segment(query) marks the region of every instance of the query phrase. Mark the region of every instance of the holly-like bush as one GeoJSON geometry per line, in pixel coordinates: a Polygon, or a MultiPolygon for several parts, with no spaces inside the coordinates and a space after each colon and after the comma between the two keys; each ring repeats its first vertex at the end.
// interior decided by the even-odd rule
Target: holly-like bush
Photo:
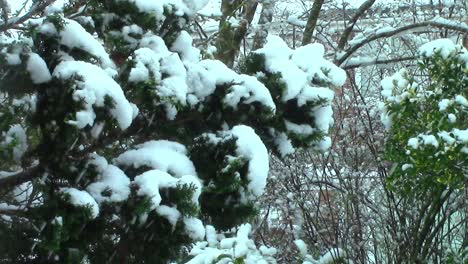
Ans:
{"type": "Polygon", "coordinates": [[[441,39],[423,45],[419,50],[420,59],[418,64],[419,68],[417,72],[413,73],[405,69],[401,70],[394,75],[382,81],[383,90],[382,94],[385,99],[385,114],[383,118],[389,130],[389,136],[386,143],[386,158],[395,164],[389,179],[389,186],[405,195],[420,195],[430,193],[438,193],[446,189],[455,189],[462,188],[466,182],[466,171],[468,158],[468,100],[468,53],[466,49],[447,39],[441,39]]]}

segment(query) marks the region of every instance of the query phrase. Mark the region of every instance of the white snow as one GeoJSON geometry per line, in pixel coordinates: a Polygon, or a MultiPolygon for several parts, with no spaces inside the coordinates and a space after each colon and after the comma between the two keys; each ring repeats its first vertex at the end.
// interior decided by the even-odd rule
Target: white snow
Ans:
{"type": "Polygon", "coordinates": [[[464,130],[454,128],[452,131],[452,132],[457,140],[458,141],[461,143],[465,144],[468,143],[468,129],[464,129],[464,130]]]}
{"type": "Polygon", "coordinates": [[[334,96],[334,91],[324,87],[317,87],[305,86],[304,88],[298,96],[298,106],[301,106],[305,104],[310,101],[316,101],[321,99],[325,99],[327,102],[331,102],[333,100],[334,96]]]}
{"type": "Polygon", "coordinates": [[[242,74],[237,78],[242,83],[239,85],[234,85],[231,87],[223,100],[223,102],[237,110],[237,106],[242,98],[245,99],[244,103],[249,104],[253,102],[259,102],[268,107],[275,113],[276,107],[270,94],[268,89],[260,82],[254,77],[242,74]]]}
{"type": "Polygon", "coordinates": [[[452,103],[452,101],[448,99],[441,99],[443,100],[439,101],[438,105],[439,107],[439,111],[445,111],[452,103]]]}
{"type": "Polygon", "coordinates": [[[300,20],[297,16],[293,15],[292,15],[287,18],[287,22],[295,26],[301,27],[305,27],[307,23],[307,21],[300,20]]]}
{"type": "Polygon", "coordinates": [[[105,97],[108,96],[114,101],[114,107],[110,109],[110,113],[117,121],[121,129],[125,129],[129,127],[133,119],[133,108],[126,98],[120,86],[110,77],[106,73],[106,72],[97,66],[86,62],[78,61],[65,61],[56,66],[52,76],[61,80],[67,80],[78,75],[82,79],[75,81],[76,87],[72,97],[76,101],[84,101],[84,109],[76,113],[76,120],[68,121],[79,128],[83,128],[88,125],[92,127],[96,116],[92,106],[104,107],[105,97]]]}
{"type": "Polygon", "coordinates": [[[136,168],[143,166],[148,166],[154,169],[169,173],[174,176],[179,178],[186,175],[196,176],[197,175],[193,164],[186,155],[187,153],[185,146],[176,142],[174,142],[163,140],[157,141],[149,141],[143,144],[137,146],[137,149],[126,151],[114,160],[119,165],[132,166],[136,168]]]}
{"type": "Polygon", "coordinates": [[[308,252],[307,246],[303,240],[299,239],[295,240],[294,239],[294,243],[298,249],[300,254],[302,255],[300,256],[305,256],[309,253],[308,252]]]}
{"type": "Polygon", "coordinates": [[[424,145],[431,145],[438,149],[439,145],[439,144],[435,136],[433,135],[424,135],[420,134],[419,136],[422,140],[424,145]]]}
{"type": "Polygon", "coordinates": [[[460,105],[464,107],[468,107],[468,100],[462,95],[456,95],[455,98],[455,102],[460,105]]]}
{"type": "Polygon", "coordinates": [[[406,79],[407,73],[407,69],[402,69],[397,72],[391,76],[385,77],[381,82],[382,89],[381,94],[387,102],[399,102],[403,100],[407,94],[397,94],[407,88],[409,84],[408,80],[406,79]]]}
{"type": "Polygon", "coordinates": [[[310,126],[311,125],[301,124],[302,125],[296,124],[287,120],[284,120],[285,125],[287,130],[299,135],[304,135],[306,136],[311,134],[316,130],[310,126]]]}
{"type": "Polygon", "coordinates": [[[403,172],[404,171],[405,171],[411,168],[413,168],[413,165],[411,164],[403,164],[401,168],[403,172]]]}
{"type": "Polygon", "coordinates": [[[283,131],[282,133],[275,137],[275,143],[279,152],[282,157],[284,157],[295,152],[295,150],[293,146],[291,141],[283,131]]]}
{"type": "Polygon", "coordinates": [[[8,65],[17,65],[21,64],[21,59],[19,55],[20,54],[15,54],[7,53],[5,57],[6,61],[8,65]]]}
{"type": "MultiPolygon", "coordinates": [[[[114,68],[115,66],[113,62],[103,47],[96,38],[89,33],[77,22],[73,20],[67,18],[61,17],[64,21],[64,28],[58,33],[60,36],[60,43],[65,46],[71,49],[76,48],[81,49],[85,51],[94,56],[100,60],[101,64],[104,68],[109,67],[114,68]]],[[[40,26],[39,30],[43,33],[49,35],[53,35],[57,34],[57,30],[53,24],[49,22],[47,22],[40,26]]]]}
{"type": "Polygon", "coordinates": [[[161,58],[161,56],[156,54],[154,51],[148,48],[140,48],[134,52],[133,60],[135,61],[135,66],[131,69],[128,80],[130,82],[143,82],[149,79],[151,73],[153,77],[156,81],[160,81],[161,75],[159,61],[161,58]]]}
{"type": "Polygon", "coordinates": [[[164,19],[164,9],[172,10],[175,15],[182,17],[184,14],[189,16],[193,16],[196,12],[200,10],[207,4],[209,0],[160,0],[156,1],[148,0],[118,0],[121,1],[126,1],[134,4],[138,8],[140,12],[149,13],[153,14],[156,18],[160,20],[164,19]]]}
{"type": "Polygon", "coordinates": [[[413,148],[413,149],[417,149],[419,146],[419,142],[418,138],[410,138],[408,141],[407,145],[413,148]]]}
{"type": "Polygon", "coordinates": [[[451,113],[447,115],[447,117],[450,123],[455,123],[457,119],[455,115],[451,113]]]}
{"type": "Polygon", "coordinates": [[[201,220],[197,218],[193,217],[186,217],[183,219],[185,230],[190,238],[196,241],[199,241],[204,239],[205,235],[205,228],[201,220]]]}
{"type": "Polygon", "coordinates": [[[85,207],[90,209],[92,218],[96,218],[99,214],[99,207],[97,203],[89,193],[85,191],[80,190],[73,188],[72,188],[65,187],[60,189],[60,192],[65,194],[69,196],[70,202],[73,205],[77,207],[85,207]]]}
{"type": "Polygon", "coordinates": [[[20,125],[18,124],[14,124],[16,125],[11,126],[8,131],[4,134],[4,138],[3,142],[0,143],[3,144],[10,144],[13,140],[17,141],[15,146],[13,148],[13,158],[18,161],[19,161],[25,152],[27,151],[28,147],[27,137],[25,129],[20,125]]]}
{"type": "Polygon", "coordinates": [[[323,58],[324,54],[324,47],[316,43],[303,46],[295,50],[290,49],[280,37],[272,35],[268,35],[266,46],[254,52],[259,54],[263,54],[265,58],[266,69],[270,72],[275,73],[280,73],[284,82],[286,83],[287,88],[281,100],[286,101],[297,97],[304,87],[315,79],[325,82],[328,82],[335,86],[339,86],[343,85],[346,79],[346,73],[341,69],[323,58]]]}
{"type": "Polygon", "coordinates": [[[176,39],[172,45],[171,50],[177,52],[181,55],[182,61],[186,61],[196,63],[200,61],[200,50],[194,47],[193,46],[193,42],[192,38],[189,34],[189,33],[185,31],[181,31],[179,35],[176,39]]]}
{"type": "Polygon", "coordinates": [[[265,146],[259,137],[252,128],[242,125],[233,127],[232,132],[233,136],[237,137],[236,146],[237,144],[237,153],[249,160],[248,173],[247,177],[249,178],[248,190],[256,197],[260,196],[263,192],[265,187],[269,169],[269,161],[268,152],[265,146]]]}
{"type": "Polygon", "coordinates": [[[150,209],[153,210],[157,208],[160,204],[162,199],[158,189],[165,188],[176,187],[178,180],[169,174],[163,171],[157,170],[151,170],[146,172],[135,177],[133,182],[138,188],[137,194],[140,196],[145,196],[150,198],[151,205],[150,209]]]}
{"type": "Polygon", "coordinates": [[[449,39],[438,39],[433,41],[432,41],[421,46],[418,50],[420,56],[427,57],[431,57],[435,55],[437,53],[439,53],[442,58],[446,59],[449,55],[457,50],[457,48],[455,44],[449,39]]]}
{"type": "Polygon", "coordinates": [[[52,76],[51,75],[49,70],[45,62],[38,54],[34,53],[30,53],[28,59],[26,68],[30,74],[31,79],[34,84],[39,84],[44,83],[50,81],[52,76]]]}
{"type": "Polygon", "coordinates": [[[161,205],[156,208],[156,212],[161,216],[165,217],[173,227],[174,228],[181,216],[181,213],[175,208],[177,207],[170,207],[165,205],[161,205]]]}
{"type": "Polygon", "coordinates": [[[92,160],[88,163],[95,165],[99,174],[96,182],[94,182],[87,186],[86,190],[89,192],[98,203],[107,202],[120,202],[125,201],[128,197],[130,193],[130,181],[128,177],[124,173],[124,172],[117,167],[113,165],[109,165],[105,159],[97,154],[92,154],[92,160]],[[110,196],[103,196],[101,192],[110,191],[110,196]]]}
{"type": "Polygon", "coordinates": [[[222,263],[230,263],[237,258],[242,258],[245,264],[261,264],[276,263],[273,256],[277,251],[273,248],[268,248],[264,246],[260,247],[260,250],[256,248],[255,242],[248,237],[252,228],[250,224],[244,224],[238,227],[236,235],[233,237],[224,238],[223,234],[217,235],[212,227],[207,226],[207,230],[210,229],[208,242],[196,242],[189,254],[194,257],[186,263],[189,264],[199,264],[222,263]]]}
{"type": "Polygon", "coordinates": [[[445,142],[450,145],[456,142],[455,138],[454,138],[446,131],[441,131],[436,134],[445,142]]]}
{"type": "MultiPolygon", "coordinates": [[[[232,83],[236,84],[231,87],[223,100],[224,103],[236,109],[242,98],[245,100],[242,102],[248,104],[254,102],[258,102],[267,107],[273,112],[275,112],[276,108],[268,89],[254,77],[242,74],[240,75],[234,72],[221,62],[216,60],[202,60],[199,64],[204,70],[197,70],[198,79],[193,78],[191,79],[196,81],[196,87],[205,87],[204,89],[207,93],[212,92],[216,89],[216,85],[230,84],[232,83]],[[202,83],[201,80],[206,80],[206,83],[202,83]]],[[[201,100],[205,95],[205,93],[201,94],[198,91],[196,94],[200,95],[201,100]]],[[[199,88],[194,91],[203,90],[199,88]]]]}

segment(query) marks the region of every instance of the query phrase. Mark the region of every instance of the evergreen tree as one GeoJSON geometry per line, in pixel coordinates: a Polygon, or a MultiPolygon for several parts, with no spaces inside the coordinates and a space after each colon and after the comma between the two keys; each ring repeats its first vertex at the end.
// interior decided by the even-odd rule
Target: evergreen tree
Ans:
{"type": "Polygon", "coordinates": [[[207,1],[91,0],[84,5],[79,1],[72,1],[63,9],[47,9],[43,16],[30,20],[14,32],[16,38],[1,38],[0,47],[0,158],[0,261],[7,263],[165,263],[172,260],[180,261],[193,241],[208,239],[207,225],[212,225],[219,230],[228,230],[245,222],[255,215],[255,202],[264,189],[268,172],[268,150],[281,156],[292,153],[296,147],[312,147],[325,150],[331,143],[327,133],[332,121],[331,101],[333,97],[332,87],[341,86],[345,80],[344,72],[324,59],[324,47],[313,43],[292,51],[279,37],[270,36],[262,49],[252,52],[236,72],[193,46],[190,33],[194,17],[207,1]]]}

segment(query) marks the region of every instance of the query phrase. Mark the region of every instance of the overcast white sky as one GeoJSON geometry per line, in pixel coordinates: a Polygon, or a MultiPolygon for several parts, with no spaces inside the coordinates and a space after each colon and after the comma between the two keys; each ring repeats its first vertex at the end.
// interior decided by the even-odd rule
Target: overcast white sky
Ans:
{"type": "MultiPolygon", "coordinates": [[[[21,7],[24,2],[23,0],[8,0],[12,9],[12,11],[15,10],[17,10],[21,7]]],[[[357,6],[366,0],[337,0],[337,2],[342,2],[344,1],[349,3],[353,5],[353,6],[357,6]]],[[[396,0],[379,0],[376,2],[391,2],[396,0]]],[[[212,0],[209,2],[215,2],[209,4],[213,4],[220,1],[221,0],[212,0]]],[[[63,0],[57,0],[56,3],[62,3],[65,1],[63,0]]],[[[32,2],[31,0],[28,2],[32,2]]],[[[154,0],[156,1],[158,0],[154,0]]]]}
{"type": "MultiPolygon", "coordinates": [[[[410,3],[414,1],[418,3],[429,3],[430,0],[378,0],[375,2],[380,3],[386,3],[388,4],[393,3],[410,3]]],[[[334,0],[338,3],[343,3],[345,2],[349,4],[354,7],[357,7],[365,1],[366,0],[334,0]]],[[[13,12],[21,7],[24,2],[24,0],[8,0],[12,9],[13,12]]],[[[210,0],[208,6],[211,7],[219,6],[219,4],[221,0],[210,0]]],[[[289,2],[294,3],[295,1],[298,5],[299,4],[299,0],[292,0],[288,1],[278,1],[278,3],[284,2],[282,3],[289,2]]],[[[63,2],[67,1],[65,0],[56,0],[55,4],[59,5],[63,5],[63,2]]],[[[454,0],[443,0],[444,3],[449,4],[454,2],[454,0]]],[[[29,3],[33,1],[29,0],[29,3]]],[[[309,0],[307,1],[314,2],[310,0],[309,0]]],[[[159,0],[155,0],[153,1],[157,1],[159,0]]]]}

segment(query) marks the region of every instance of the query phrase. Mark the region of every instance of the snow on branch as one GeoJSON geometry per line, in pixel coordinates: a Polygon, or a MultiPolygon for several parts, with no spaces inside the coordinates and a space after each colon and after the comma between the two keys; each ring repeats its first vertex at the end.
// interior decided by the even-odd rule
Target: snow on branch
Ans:
{"type": "Polygon", "coordinates": [[[358,20],[375,2],[375,0],[368,0],[362,4],[354,15],[349,22],[349,25],[344,31],[341,35],[338,45],[338,49],[343,49],[348,39],[351,34],[354,27],[358,20]]]}
{"type": "Polygon", "coordinates": [[[52,3],[56,1],[54,0],[44,0],[40,1],[37,1],[33,4],[28,12],[22,16],[13,17],[9,19],[5,18],[4,16],[4,21],[0,21],[0,32],[2,32],[11,29],[20,24],[26,21],[31,18],[35,15],[39,13],[52,3]]]}
{"type": "Polygon", "coordinates": [[[418,28],[433,27],[443,28],[463,33],[468,35],[468,26],[466,23],[453,21],[441,18],[442,17],[437,17],[431,20],[408,25],[397,28],[386,28],[375,31],[373,34],[359,41],[353,45],[346,51],[341,55],[337,56],[336,60],[338,65],[342,64],[355,52],[360,48],[365,45],[380,38],[391,37],[404,32],[413,30],[418,28]]]}
{"type": "Polygon", "coordinates": [[[350,58],[343,63],[341,64],[341,68],[346,69],[344,70],[374,65],[378,65],[406,61],[413,60],[417,58],[417,56],[407,56],[403,57],[392,58],[370,57],[356,57],[350,58]]]}
{"type": "Polygon", "coordinates": [[[0,190],[10,188],[16,186],[40,176],[41,174],[39,173],[41,169],[40,166],[34,166],[25,170],[15,173],[6,175],[5,177],[1,177],[2,175],[0,174],[0,190]]]}

